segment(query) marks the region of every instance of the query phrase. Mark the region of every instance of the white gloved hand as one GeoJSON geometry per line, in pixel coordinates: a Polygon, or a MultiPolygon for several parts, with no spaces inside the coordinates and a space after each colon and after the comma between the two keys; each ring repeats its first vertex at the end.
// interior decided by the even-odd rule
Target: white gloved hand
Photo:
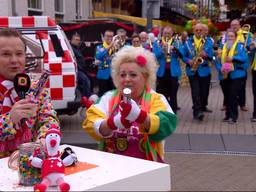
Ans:
{"type": "Polygon", "coordinates": [[[146,119],[147,117],[147,113],[144,111],[140,109],[140,108],[135,101],[131,99],[129,103],[121,102],[119,107],[121,115],[127,120],[131,122],[143,123],[146,119]]]}
{"type": "Polygon", "coordinates": [[[109,128],[113,130],[120,129],[130,128],[131,124],[130,122],[121,116],[120,112],[119,112],[114,116],[109,117],[107,121],[107,126],[108,124],[109,128]]]}

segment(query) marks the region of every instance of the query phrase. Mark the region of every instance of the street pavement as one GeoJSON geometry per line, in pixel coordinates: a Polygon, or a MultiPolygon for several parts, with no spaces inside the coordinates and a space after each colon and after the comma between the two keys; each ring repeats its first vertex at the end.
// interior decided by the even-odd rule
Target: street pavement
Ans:
{"type": "Polygon", "coordinates": [[[171,168],[171,181],[172,191],[256,191],[256,184],[255,180],[256,176],[256,168],[255,164],[256,160],[256,156],[252,155],[239,154],[235,154],[193,153],[183,153],[171,152],[166,154],[166,161],[170,164],[171,168]]]}

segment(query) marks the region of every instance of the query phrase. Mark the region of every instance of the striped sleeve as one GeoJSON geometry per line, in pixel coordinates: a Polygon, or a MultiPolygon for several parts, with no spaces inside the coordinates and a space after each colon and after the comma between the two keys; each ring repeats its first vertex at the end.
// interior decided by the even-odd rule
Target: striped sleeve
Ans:
{"type": "Polygon", "coordinates": [[[15,128],[15,125],[12,120],[9,111],[8,113],[2,114],[0,116],[0,141],[12,140],[15,136],[15,135],[17,132],[15,128]]]}
{"type": "Polygon", "coordinates": [[[150,111],[150,126],[148,134],[149,134],[149,139],[158,142],[164,139],[170,135],[175,131],[177,122],[177,118],[175,114],[173,112],[165,97],[163,95],[155,93],[156,94],[152,94],[151,102],[152,100],[150,111]]]}

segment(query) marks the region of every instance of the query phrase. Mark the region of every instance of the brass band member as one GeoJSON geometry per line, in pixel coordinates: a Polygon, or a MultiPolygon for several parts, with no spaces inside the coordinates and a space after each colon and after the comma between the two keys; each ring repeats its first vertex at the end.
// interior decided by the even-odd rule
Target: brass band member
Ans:
{"type": "MultiPolygon", "coordinates": [[[[236,20],[232,20],[230,24],[230,28],[234,30],[237,34],[237,41],[238,41],[243,44],[246,49],[249,50],[251,40],[251,36],[250,33],[247,32],[242,30],[240,22],[238,19],[234,19],[236,20]]],[[[243,79],[242,88],[241,92],[239,94],[239,105],[242,111],[248,111],[247,107],[245,106],[246,104],[246,86],[247,74],[247,70],[249,66],[249,59],[247,59],[245,70],[246,71],[246,75],[243,79]]]]}
{"type": "Polygon", "coordinates": [[[114,49],[114,42],[113,40],[114,32],[110,30],[106,30],[103,37],[103,43],[100,45],[96,47],[96,56],[95,54],[96,59],[100,62],[98,67],[98,71],[97,72],[96,77],[98,81],[99,91],[99,96],[101,96],[107,91],[113,89],[114,85],[113,86],[112,80],[110,74],[110,69],[111,61],[114,49]]]}
{"type": "Polygon", "coordinates": [[[141,47],[141,42],[140,38],[138,34],[133,34],[131,38],[131,42],[133,47],[141,47]]]}
{"type": "Polygon", "coordinates": [[[165,96],[170,104],[174,112],[176,113],[177,109],[177,93],[179,85],[179,77],[180,79],[182,73],[181,70],[180,62],[180,58],[182,58],[182,49],[181,42],[179,42],[178,38],[175,38],[178,36],[172,37],[173,33],[173,31],[171,27],[168,26],[163,29],[162,39],[159,41],[155,41],[153,45],[153,52],[155,55],[157,59],[159,64],[159,68],[157,72],[157,91],[165,96]]]}
{"type": "Polygon", "coordinates": [[[235,31],[231,29],[227,29],[227,41],[224,45],[222,50],[220,62],[217,66],[218,71],[223,75],[222,87],[224,95],[226,98],[227,103],[226,110],[225,118],[222,120],[231,123],[236,123],[238,118],[238,98],[239,92],[241,92],[243,80],[246,74],[245,69],[247,60],[247,56],[246,51],[242,43],[236,39],[237,35],[235,31]]]}
{"type": "Polygon", "coordinates": [[[255,40],[251,42],[250,49],[251,50],[250,53],[251,63],[252,79],[252,83],[253,99],[253,112],[251,120],[252,122],[256,122],[256,39],[253,39],[255,40]]]}
{"type": "Polygon", "coordinates": [[[119,40],[118,44],[119,42],[119,50],[123,47],[129,45],[129,43],[127,41],[127,34],[126,30],[122,29],[124,28],[119,28],[116,32],[116,36],[118,36],[119,40]]]}
{"type": "Polygon", "coordinates": [[[139,34],[139,35],[141,43],[141,46],[146,49],[148,50],[152,50],[151,49],[148,39],[148,35],[147,32],[143,31],[139,34]]]}
{"type": "Polygon", "coordinates": [[[187,64],[186,68],[186,72],[189,79],[191,90],[193,106],[193,118],[202,121],[204,117],[203,112],[213,112],[207,108],[209,91],[211,76],[211,70],[209,66],[209,60],[211,60],[213,56],[213,47],[211,42],[207,38],[203,38],[203,28],[202,24],[198,23],[193,28],[194,35],[192,35],[184,45],[184,54],[183,61],[187,64]],[[193,70],[195,64],[197,67],[193,70]]]}
{"type": "Polygon", "coordinates": [[[237,19],[233,19],[235,20],[232,20],[230,24],[230,28],[234,30],[237,34],[237,40],[241,43],[243,43],[246,49],[249,50],[250,44],[252,40],[251,32],[250,34],[248,31],[244,31],[241,27],[240,21],[237,19]]]}

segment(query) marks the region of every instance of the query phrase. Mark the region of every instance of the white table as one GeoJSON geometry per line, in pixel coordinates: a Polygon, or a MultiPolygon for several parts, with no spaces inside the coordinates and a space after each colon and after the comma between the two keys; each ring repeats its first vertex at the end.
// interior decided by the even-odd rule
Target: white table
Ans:
{"type": "MultiPolygon", "coordinates": [[[[79,147],[70,146],[76,153],[80,162],[85,162],[96,165],[98,167],[65,176],[65,181],[69,183],[71,187],[70,191],[81,191],[88,190],[99,191],[104,190],[119,191],[123,190],[127,191],[132,190],[136,191],[140,190],[147,191],[170,191],[171,187],[170,178],[170,166],[167,164],[158,163],[140,159],[123,156],[79,147]]],[[[8,167],[8,158],[0,159],[0,191],[33,191],[33,187],[25,187],[18,185],[18,175],[17,171],[10,170],[8,167]]],[[[61,148],[64,148],[70,145],[62,145],[61,148]]],[[[52,187],[48,190],[56,190],[56,188],[52,187]]]]}

